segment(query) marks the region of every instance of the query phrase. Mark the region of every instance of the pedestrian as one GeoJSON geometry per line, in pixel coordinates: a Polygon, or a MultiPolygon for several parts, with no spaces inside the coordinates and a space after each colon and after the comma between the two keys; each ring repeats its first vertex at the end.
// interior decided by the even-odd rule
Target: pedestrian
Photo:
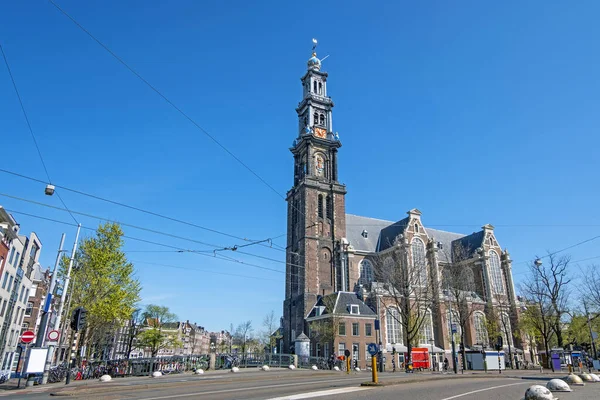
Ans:
{"type": "Polygon", "coordinates": [[[445,374],[448,370],[448,368],[449,362],[447,358],[448,357],[444,358],[443,365],[444,372],[445,374]]]}

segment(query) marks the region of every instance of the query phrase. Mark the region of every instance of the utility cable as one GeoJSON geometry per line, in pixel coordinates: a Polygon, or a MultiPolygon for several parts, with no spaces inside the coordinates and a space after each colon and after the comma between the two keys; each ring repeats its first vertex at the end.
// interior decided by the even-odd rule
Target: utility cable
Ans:
{"type": "MultiPolygon", "coordinates": [[[[1,52],[13,86],[28,128],[36,148],[39,158],[41,162],[49,183],[52,184],[51,180],[46,164],[44,160],[36,138],[33,131],[31,124],[15,80],[13,75],[7,58],[3,48],[0,43],[0,52],[1,52]]],[[[57,196],[67,211],[68,209],[67,205],[57,191],[57,196]]],[[[69,213],[75,222],[78,223],[77,219],[73,215],[69,210],[69,213]]]]}
{"type": "MultiPolygon", "coordinates": [[[[214,229],[206,227],[162,214],[108,199],[92,194],[84,192],[61,185],[55,184],[55,187],[74,193],[119,206],[157,217],[174,222],[193,227],[213,233],[247,242],[256,242],[256,241],[214,229]]],[[[39,183],[47,184],[48,182],[32,177],[4,169],[0,168],[0,172],[1,172],[39,183]]],[[[285,234],[271,238],[274,239],[284,236],[285,234]]],[[[270,246],[264,245],[260,245],[263,247],[272,248],[270,246]]]]}

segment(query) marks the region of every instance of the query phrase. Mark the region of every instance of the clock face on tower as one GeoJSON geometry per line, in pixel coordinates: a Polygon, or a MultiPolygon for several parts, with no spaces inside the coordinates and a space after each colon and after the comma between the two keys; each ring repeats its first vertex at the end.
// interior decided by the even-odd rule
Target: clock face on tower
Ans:
{"type": "Polygon", "coordinates": [[[317,137],[321,138],[325,138],[327,133],[326,129],[322,128],[319,128],[315,127],[314,130],[314,135],[317,137]]]}

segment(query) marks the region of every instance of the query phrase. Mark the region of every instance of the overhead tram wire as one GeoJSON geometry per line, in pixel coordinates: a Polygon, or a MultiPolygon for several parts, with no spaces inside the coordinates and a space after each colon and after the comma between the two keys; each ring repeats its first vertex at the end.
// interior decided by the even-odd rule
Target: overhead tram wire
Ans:
{"type": "MultiPolygon", "coordinates": [[[[210,253],[191,250],[175,246],[140,238],[125,235],[121,236],[126,239],[168,248],[181,251],[182,252],[196,254],[198,255],[230,262],[264,270],[280,273],[285,273],[284,271],[255,264],[250,263],[230,257],[226,257],[220,254],[218,255],[211,251],[210,253]]],[[[77,226],[77,225],[67,222],[19,211],[12,209],[6,209],[6,211],[16,214],[18,214],[49,221],[65,225],[73,226],[77,226]]],[[[80,228],[96,232],[96,228],[92,228],[83,226],[80,228]]]]}
{"type": "MultiPolygon", "coordinates": [[[[243,251],[240,251],[236,249],[250,246],[257,243],[253,242],[233,248],[204,242],[194,239],[168,233],[169,232],[159,231],[107,218],[77,211],[69,211],[75,214],[95,219],[119,224],[128,227],[160,235],[204,245],[206,246],[213,247],[213,249],[193,250],[186,250],[178,249],[177,252],[204,252],[209,253],[225,251],[234,251],[240,254],[285,264],[285,261],[278,260],[271,258],[243,251]]],[[[0,196],[2,196],[21,201],[61,211],[67,211],[66,209],[35,201],[3,193],[0,192],[0,196]]],[[[260,242],[270,241],[273,239],[266,239],[260,242]]]]}
{"type": "MultiPolygon", "coordinates": [[[[95,36],[73,17],[63,9],[53,0],[48,0],[57,10],[70,20],[81,30],[106,51],[128,70],[159,96],[181,115],[222,149],[273,192],[282,199],[286,201],[286,197],[276,189],[224,145],[191,117],[142,76],[106,45],[95,36]]],[[[306,217],[305,213],[300,209],[291,204],[294,209],[306,217]]]]}
{"type": "MultiPolygon", "coordinates": [[[[210,232],[246,242],[258,242],[258,241],[242,237],[214,229],[203,226],[155,212],[133,206],[120,202],[108,199],[92,194],[60,185],[54,183],[54,186],[63,190],[67,191],[102,201],[149,215],[196,228],[210,232]]],[[[8,174],[39,183],[47,184],[48,182],[32,177],[4,169],[0,168],[0,172],[8,174]]],[[[261,247],[272,248],[279,251],[284,251],[267,245],[259,244],[261,247]]],[[[284,235],[279,235],[271,239],[276,239],[284,235]]]]}
{"type": "MultiPolygon", "coordinates": [[[[7,57],[5,53],[2,45],[0,43],[0,52],[1,52],[9,75],[14,89],[17,97],[29,131],[32,138],[47,178],[49,183],[52,184],[52,181],[49,174],[46,164],[44,160],[36,138],[34,133],[27,113],[11,69],[7,57]]],[[[69,209],[64,201],[57,191],[57,195],[60,201],[67,210],[69,209]]],[[[77,224],[78,222],[74,215],[69,211],[71,217],[77,224]]]]}

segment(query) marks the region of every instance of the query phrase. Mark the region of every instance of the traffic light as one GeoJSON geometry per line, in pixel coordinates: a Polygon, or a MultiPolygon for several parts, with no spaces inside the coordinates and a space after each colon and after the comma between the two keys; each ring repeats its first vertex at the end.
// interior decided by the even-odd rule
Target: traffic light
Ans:
{"type": "Polygon", "coordinates": [[[87,312],[83,307],[79,307],[73,311],[70,327],[76,332],[80,331],[85,325],[86,324],[87,312]]]}
{"type": "Polygon", "coordinates": [[[503,340],[502,336],[498,336],[496,344],[496,350],[499,351],[503,349],[503,340]]]}

